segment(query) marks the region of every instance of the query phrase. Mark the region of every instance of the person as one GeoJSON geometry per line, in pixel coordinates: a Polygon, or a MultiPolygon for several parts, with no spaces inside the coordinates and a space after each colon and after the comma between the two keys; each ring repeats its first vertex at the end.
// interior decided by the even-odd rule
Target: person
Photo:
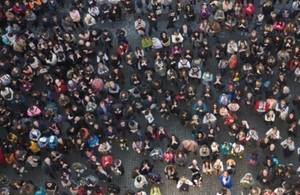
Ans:
{"type": "Polygon", "coordinates": [[[147,17],[149,22],[148,36],[149,35],[150,37],[152,34],[152,30],[155,29],[153,30],[158,31],[157,24],[158,24],[157,17],[156,13],[154,11],[150,11],[147,17]]]}
{"type": "Polygon", "coordinates": [[[113,194],[119,194],[121,190],[121,189],[118,185],[114,183],[110,183],[107,187],[107,189],[108,193],[113,194]]]}
{"type": "Polygon", "coordinates": [[[231,176],[227,173],[229,172],[225,171],[219,176],[219,179],[220,183],[224,186],[222,187],[231,188],[233,186],[231,176]]]}
{"type": "Polygon", "coordinates": [[[186,177],[182,176],[178,182],[176,188],[180,190],[181,191],[187,192],[189,191],[189,187],[192,186],[193,186],[193,185],[192,181],[188,180],[186,177]]]}
{"type": "Polygon", "coordinates": [[[192,178],[191,180],[194,186],[196,186],[201,187],[202,179],[201,171],[201,167],[197,160],[195,159],[193,159],[191,164],[188,167],[188,169],[190,169],[192,173],[192,178]]]}
{"type": "Polygon", "coordinates": [[[139,190],[143,188],[144,188],[144,186],[148,185],[148,182],[145,176],[143,175],[138,175],[134,180],[134,184],[135,188],[139,189],[139,190]]]}
{"type": "Polygon", "coordinates": [[[187,154],[182,151],[178,151],[175,155],[174,159],[175,163],[179,166],[185,166],[185,164],[187,160],[187,154]]]}
{"type": "Polygon", "coordinates": [[[48,181],[46,181],[44,187],[44,188],[47,194],[48,193],[49,195],[53,195],[57,193],[58,191],[58,185],[56,183],[48,181]]]}
{"type": "Polygon", "coordinates": [[[233,156],[238,156],[241,160],[243,156],[242,156],[245,150],[244,146],[239,143],[236,142],[232,144],[232,150],[231,152],[233,156]]]}
{"type": "Polygon", "coordinates": [[[207,147],[209,146],[205,144],[201,146],[200,145],[199,153],[202,159],[204,159],[209,160],[210,158],[210,154],[211,152],[209,147],[207,147]]]}
{"type": "Polygon", "coordinates": [[[265,149],[269,147],[271,143],[270,139],[267,137],[263,137],[265,138],[260,138],[258,141],[258,145],[261,149],[265,149]]]}
{"type": "Polygon", "coordinates": [[[150,195],[161,195],[161,191],[159,187],[157,186],[152,186],[150,190],[150,195]]]}
{"type": "Polygon", "coordinates": [[[260,161],[260,157],[258,153],[254,152],[252,152],[249,156],[248,158],[249,162],[249,164],[253,166],[257,166],[260,161]]]}
{"type": "Polygon", "coordinates": [[[222,187],[224,188],[222,188],[218,191],[216,195],[231,195],[231,190],[228,188],[222,187]]]}
{"type": "Polygon", "coordinates": [[[288,137],[288,138],[281,142],[280,145],[282,146],[283,150],[283,155],[286,157],[288,157],[292,155],[295,149],[295,145],[293,140],[292,137],[288,137]]]}
{"type": "Polygon", "coordinates": [[[71,19],[72,19],[73,23],[75,24],[76,28],[79,28],[79,24],[83,29],[84,26],[81,18],[80,13],[75,7],[72,7],[70,10],[69,14],[71,19]]]}
{"type": "Polygon", "coordinates": [[[237,165],[234,159],[230,158],[226,161],[226,170],[228,173],[228,174],[232,175],[230,174],[235,174],[236,165],[237,165]]]}
{"type": "Polygon", "coordinates": [[[144,20],[140,17],[139,17],[135,20],[134,25],[135,29],[138,34],[142,37],[145,35],[146,31],[146,24],[144,20]]]}
{"type": "Polygon", "coordinates": [[[154,161],[161,160],[159,161],[163,162],[163,152],[161,148],[156,148],[158,147],[154,148],[152,148],[154,149],[150,152],[149,157],[153,159],[154,161]]]}
{"type": "Polygon", "coordinates": [[[286,118],[288,114],[289,110],[289,106],[288,106],[286,101],[284,100],[279,100],[281,101],[277,103],[275,109],[276,114],[280,119],[285,121],[286,118]]]}
{"type": "Polygon", "coordinates": [[[208,126],[208,129],[213,128],[213,129],[217,127],[218,129],[217,124],[217,119],[215,115],[211,113],[208,112],[204,115],[202,123],[205,124],[209,125],[208,126]]]}
{"type": "Polygon", "coordinates": [[[44,173],[50,177],[51,179],[55,180],[55,166],[54,164],[49,157],[46,157],[42,162],[41,167],[44,173]]]}
{"type": "Polygon", "coordinates": [[[246,140],[248,145],[254,147],[256,146],[259,139],[258,132],[257,133],[256,129],[252,128],[247,132],[246,136],[246,140]]]}
{"type": "Polygon", "coordinates": [[[181,142],[181,146],[182,146],[184,152],[186,153],[193,152],[195,155],[197,151],[198,150],[196,150],[198,146],[197,142],[196,142],[193,140],[184,140],[181,142]]]}
{"type": "Polygon", "coordinates": [[[242,178],[240,181],[240,183],[244,188],[245,189],[251,189],[254,183],[254,179],[251,173],[246,173],[242,178]]]}
{"type": "Polygon", "coordinates": [[[175,180],[176,182],[177,183],[179,179],[178,176],[178,174],[177,169],[175,165],[168,165],[164,168],[164,172],[167,179],[171,180],[175,180]]]}
{"type": "Polygon", "coordinates": [[[216,176],[223,172],[224,171],[224,167],[223,162],[219,159],[217,159],[214,163],[213,165],[214,173],[216,176]]]}
{"type": "Polygon", "coordinates": [[[261,184],[265,185],[269,185],[270,183],[274,181],[274,179],[273,175],[269,170],[265,168],[266,169],[261,170],[258,175],[257,178],[261,184]]]}
{"type": "Polygon", "coordinates": [[[281,138],[280,133],[280,132],[276,126],[272,127],[274,128],[269,129],[266,133],[266,137],[268,137],[272,143],[273,142],[274,142],[280,139],[281,138]]]}
{"type": "Polygon", "coordinates": [[[213,167],[211,162],[209,161],[204,161],[202,167],[202,172],[207,175],[211,175],[213,172],[213,167]]]}

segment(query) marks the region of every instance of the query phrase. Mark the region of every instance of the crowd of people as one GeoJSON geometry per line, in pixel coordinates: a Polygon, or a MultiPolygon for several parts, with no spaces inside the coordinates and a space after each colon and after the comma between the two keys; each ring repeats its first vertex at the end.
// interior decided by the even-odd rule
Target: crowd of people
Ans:
{"type": "Polygon", "coordinates": [[[15,171],[15,175],[0,174],[1,194],[11,194],[41,195],[48,194],[96,195],[112,194],[162,195],[164,180],[174,180],[174,185],[180,192],[187,191],[192,187],[201,189],[206,178],[214,175],[221,191],[211,193],[230,195],[233,186],[241,185],[248,195],[295,195],[300,194],[299,167],[291,163],[283,164],[281,156],[290,160],[300,153],[297,143],[297,132],[299,127],[298,110],[300,106],[299,90],[290,88],[300,82],[300,48],[298,44],[300,36],[300,1],[287,2],[266,0],[261,2],[245,1],[217,0],[197,2],[193,0],[108,0],[71,0],[67,2],[60,0],[5,0],[0,2],[0,32],[1,36],[0,71],[0,124],[2,128],[0,150],[0,170],[9,167],[15,171]],[[116,150],[122,150],[133,157],[138,156],[143,159],[131,172],[134,189],[124,189],[115,181],[115,177],[124,177],[126,168],[122,156],[115,156],[116,150]],[[235,183],[233,179],[239,164],[246,158],[250,166],[256,167],[257,174],[247,173],[235,183]],[[31,180],[25,178],[28,173],[38,169],[50,179],[43,185],[38,185],[31,180]],[[240,112],[255,113],[265,124],[259,129],[240,116],[240,112]],[[174,121],[191,134],[189,139],[182,139],[179,133],[169,128],[174,121]],[[130,30],[121,25],[129,18],[134,18],[132,26],[136,35],[128,35],[130,30]],[[69,155],[77,155],[89,163],[76,161],[70,162],[69,155]],[[227,41],[223,34],[235,34],[239,40],[230,37],[227,41]],[[162,164],[164,168],[161,173],[154,168],[162,164]],[[192,173],[188,175],[181,172],[182,167],[192,173]]]}

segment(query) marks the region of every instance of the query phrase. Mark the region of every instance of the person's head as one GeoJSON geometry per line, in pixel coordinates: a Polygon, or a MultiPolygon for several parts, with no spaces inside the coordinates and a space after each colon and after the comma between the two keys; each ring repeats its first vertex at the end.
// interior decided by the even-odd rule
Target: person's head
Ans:
{"type": "Polygon", "coordinates": [[[192,163],[195,167],[198,163],[199,162],[195,159],[194,160],[193,158],[192,163]]]}
{"type": "Polygon", "coordinates": [[[269,172],[268,169],[263,169],[262,174],[263,176],[267,176],[269,172]]]}
{"type": "Polygon", "coordinates": [[[222,174],[223,177],[225,177],[229,176],[228,172],[226,171],[225,170],[222,174]]]}

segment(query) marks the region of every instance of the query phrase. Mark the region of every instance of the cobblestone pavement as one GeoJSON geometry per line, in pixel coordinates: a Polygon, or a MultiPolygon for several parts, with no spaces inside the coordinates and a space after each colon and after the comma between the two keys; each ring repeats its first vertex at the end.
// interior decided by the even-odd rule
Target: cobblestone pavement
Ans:
{"type": "MultiPolygon", "coordinates": [[[[117,143],[113,143],[113,150],[112,155],[122,160],[126,170],[125,175],[113,178],[113,182],[119,185],[122,190],[121,194],[127,189],[132,189],[136,191],[133,185],[133,180],[130,176],[134,167],[139,165],[142,160],[149,157],[136,154],[131,148],[129,151],[121,151],[117,145],[117,143]]],[[[234,157],[237,163],[235,174],[232,176],[233,180],[232,195],[245,194],[249,194],[238,182],[245,174],[249,172],[256,176],[259,170],[263,168],[262,162],[256,167],[249,166],[247,158],[248,154],[254,150],[250,148],[247,148],[243,158],[239,159],[234,157]]],[[[96,27],[101,29],[106,28],[115,33],[115,30],[121,27],[127,29],[127,38],[132,47],[140,46],[141,38],[136,34],[133,24],[136,16],[123,14],[122,21],[118,22],[115,29],[107,20],[103,25],[99,20],[96,27]]],[[[167,120],[160,117],[158,111],[154,111],[155,120],[155,124],[164,126],[168,130],[170,134],[175,133],[181,140],[192,139],[191,128],[185,128],[180,124],[177,116],[173,115],[167,120]]],[[[251,128],[256,128],[261,138],[269,128],[264,123],[262,118],[256,114],[252,109],[242,108],[237,112],[239,120],[246,119],[249,123],[251,128]]],[[[203,183],[201,188],[195,187],[190,190],[188,194],[215,195],[221,186],[216,176],[213,175],[209,176],[203,175],[203,183]]],[[[30,179],[38,186],[43,185],[45,181],[52,180],[41,172],[40,168],[36,168],[29,171],[23,179],[30,179]]],[[[163,195],[180,194],[174,181],[163,179],[165,183],[160,186],[163,195]]],[[[224,119],[219,119],[218,123],[221,131],[216,132],[216,140],[220,143],[225,140],[234,141],[228,134],[228,129],[223,125],[224,119]]],[[[276,143],[279,158],[281,164],[294,163],[296,168],[299,166],[297,153],[288,158],[284,158],[281,151],[281,147],[276,143]]],[[[64,155],[68,162],[78,161],[84,163],[89,167],[89,163],[85,159],[78,155],[78,151],[72,150],[69,155],[64,155]]],[[[171,34],[172,30],[166,30],[167,22],[166,12],[159,17],[159,32],[154,32],[152,36],[158,36],[163,29],[171,34]]],[[[238,40],[244,38],[237,32],[222,32],[220,36],[222,40],[228,41],[230,39],[238,40]]],[[[294,82],[292,78],[288,78],[288,84],[291,88],[293,95],[299,94],[299,84],[294,82]]],[[[288,125],[278,119],[275,124],[282,132],[282,137],[287,138],[286,131],[288,125]]],[[[210,59],[204,69],[210,69],[213,73],[217,73],[217,65],[215,59],[210,59]]],[[[135,71],[124,65],[124,70],[126,74],[126,82],[125,86],[127,89],[131,88],[128,77],[135,71]]],[[[0,172],[8,175],[13,178],[17,176],[13,170],[9,167],[0,167],[0,172]]],[[[200,96],[203,86],[198,84],[197,89],[198,93],[196,99],[190,105],[186,104],[180,106],[183,108],[191,109],[193,104],[200,96]]],[[[178,167],[179,176],[184,176],[191,177],[190,171],[185,167],[178,167]]],[[[162,173],[166,163],[154,162],[155,167],[153,171],[162,173]]],[[[273,82],[277,79],[278,71],[275,71],[274,75],[266,75],[265,79],[273,82]]],[[[146,127],[145,119],[139,115],[136,119],[142,126],[143,131],[146,127]]],[[[166,140],[162,142],[155,141],[155,146],[162,146],[163,150],[167,148],[166,140]]],[[[189,154],[188,158],[188,162],[195,158],[202,162],[203,160],[197,155],[189,154]]],[[[164,89],[173,89],[175,87],[164,81],[164,89]]],[[[210,106],[221,93],[217,91],[214,95],[214,101],[207,102],[210,106]]],[[[69,6],[66,2],[66,7],[59,12],[66,14],[69,6]]],[[[211,51],[214,51],[215,44],[210,37],[211,51]]],[[[277,181],[269,186],[272,189],[279,185],[277,181]]],[[[194,30],[197,26],[197,22],[189,23],[194,30]]],[[[267,186],[261,186],[257,180],[253,186],[259,186],[263,189],[267,186]]],[[[151,184],[144,189],[149,195],[151,184]]],[[[297,147],[299,147],[299,137],[297,137],[295,142],[297,147]]],[[[60,192],[64,191],[70,194],[68,190],[60,187],[60,192]]],[[[163,99],[163,95],[157,94],[158,100],[163,99]]],[[[226,157],[221,155],[221,161],[226,162],[226,157]]],[[[199,2],[194,10],[198,13],[199,7],[199,2]]],[[[190,46],[190,42],[186,41],[183,46],[190,46]]],[[[83,174],[87,175],[94,172],[89,170],[83,174]]],[[[254,149],[262,154],[265,152],[258,149],[254,149]]],[[[6,137],[5,133],[0,133],[2,138],[6,137]]],[[[295,182],[296,175],[294,175],[291,180],[295,182]]],[[[131,145],[132,138],[129,138],[129,145],[131,145]]],[[[18,195],[18,192],[13,192],[13,195],[18,195]]],[[[106,186],[106,183],[100,183],[101,185],[106,186]]],[[[152,56],[152,51],[147,54],[152,56]]],[[[297,109],[297,116],[300,114],[297,109]]],[[[141,17],[146,19],[146,15],[141,17]]],[[[60,185],[60,181],[55,181],[60,185]]],[[[256,5],[260,2],[255,1],[256,5]]],[[[281,8],[278,5],[276,9],[281,8]]],[[[59,172],[56,177],[59,178],[59,172]]],[[[113,46],[116,46],[116,41],[113,46]]]]}

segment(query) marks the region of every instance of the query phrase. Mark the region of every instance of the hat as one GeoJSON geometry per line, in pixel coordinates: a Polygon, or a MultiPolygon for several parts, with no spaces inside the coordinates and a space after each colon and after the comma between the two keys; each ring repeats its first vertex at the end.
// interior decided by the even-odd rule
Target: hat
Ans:
{"type": "Polygon", "coordinates": [[[39,142],[45,143],[47,141],[46,137],[41,137],[40,139],[39,137],[39,142]]]}

